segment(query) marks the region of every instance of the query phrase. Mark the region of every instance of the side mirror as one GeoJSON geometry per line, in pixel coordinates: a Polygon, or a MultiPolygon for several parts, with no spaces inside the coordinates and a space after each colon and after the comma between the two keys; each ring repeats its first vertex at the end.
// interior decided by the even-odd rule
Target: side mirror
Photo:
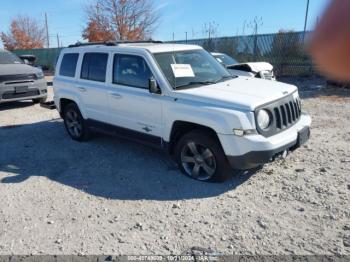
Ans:
{"type": "Polygon", "coordinates": [[[161,91],[158,85],[156,80],[153,77],[149,79],[149,92],[155,94],[161,94],[161,91]]]}

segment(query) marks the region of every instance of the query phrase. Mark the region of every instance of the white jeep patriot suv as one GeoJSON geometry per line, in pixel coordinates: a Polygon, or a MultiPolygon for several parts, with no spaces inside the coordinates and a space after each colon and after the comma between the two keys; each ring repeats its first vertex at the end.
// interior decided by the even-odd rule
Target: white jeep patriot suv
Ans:
{"type": "Polygon", "coordinates": [[[182,172],[195,179],[206,181],[221,181],[229,177],[233,170],[245,170],[258,167],[297,148],[309,139],[311,118],[302,112],[297,87],[279,82],[253,78],[232,76],[214,57],[200,47],[192,45],[169,44],[153,41],[148,42],[131,42],[75,44],[61,51],[57,65],[57,70],[54,80],[54,102],[72,139],[79,141],[86,140],[92,130],[104,131],[165,149],[173,156],[182,172]]]}

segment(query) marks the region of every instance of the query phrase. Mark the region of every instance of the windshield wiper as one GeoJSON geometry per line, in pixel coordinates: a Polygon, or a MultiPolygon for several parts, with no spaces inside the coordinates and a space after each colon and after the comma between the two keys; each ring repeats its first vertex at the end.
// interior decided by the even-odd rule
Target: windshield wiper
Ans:
{"type": "Polygon", "coordinates": [[[177,89],[190,86],[195,85],[207,85],[214,84],[217,82],[215,81],[192,81],[185,84],[181,85],[175,87],[175,89],[177,89]]]}
{"type": "Polygon", "coordinates": [[[236,78],[238,76],[234,76],[230,75],[228,76],[224,76],[219,79],[216,81],[214,82],[217,83],[222,82],[228,79],[236,78]]]}
{"type": "Polygon", "coordinates": [[[219,80],[211,81],[192,81],[188,83],[181,85],[175,87],[175,89],[177,89],[187,87],[194,85],[207,85],[214,84],[225,81],[225,80],[229,79],[236,78],[236,76],[228,75],[229,76],[224,76],[218,79],[219,80]]]}

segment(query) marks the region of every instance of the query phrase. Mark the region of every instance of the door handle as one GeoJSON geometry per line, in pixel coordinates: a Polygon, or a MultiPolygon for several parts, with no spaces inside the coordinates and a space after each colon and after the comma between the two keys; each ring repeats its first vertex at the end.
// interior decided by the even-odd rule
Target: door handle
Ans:
{"type": "Polygon", "coordinates": [[[79,91],[84,92],[88,91],[85,89],[87,88],[82,87],[78,87],[79,91]]]}
{"type": "Polygon", "coordinates": [[[122,95],[121,95],[117,93],[110,93],[110,94],[113,98],[118,99],[122,98],[122,95]]]}

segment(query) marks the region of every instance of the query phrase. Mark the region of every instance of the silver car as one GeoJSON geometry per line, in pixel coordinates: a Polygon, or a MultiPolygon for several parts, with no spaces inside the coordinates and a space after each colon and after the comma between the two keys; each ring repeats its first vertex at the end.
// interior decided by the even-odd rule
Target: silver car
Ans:
{"type": "Polygon", "coordinates": [[[23,100],[27,100],[29,99],[36,103],[44,102],[47,97],[47,85],[44,76],[43,71],[40,69],[26,64],[18,57],[14,54],[10,52],[4,50],[0,50],[0,103],[23,100]]]}

